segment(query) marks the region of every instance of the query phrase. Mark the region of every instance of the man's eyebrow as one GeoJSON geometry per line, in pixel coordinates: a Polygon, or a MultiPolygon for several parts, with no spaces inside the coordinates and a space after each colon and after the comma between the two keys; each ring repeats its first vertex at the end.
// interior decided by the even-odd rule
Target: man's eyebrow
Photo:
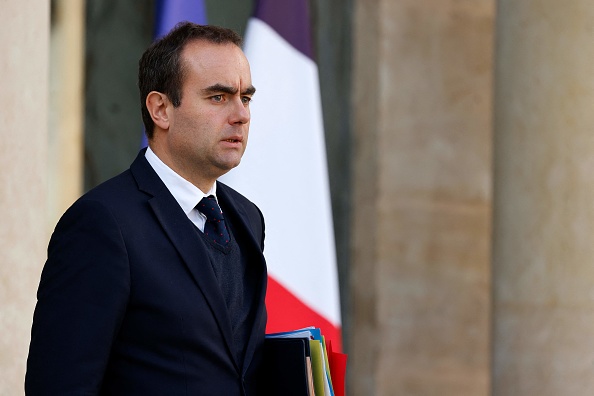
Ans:
{"type": "MultiPolygon", "coordinates": [[[[239,89],[221,84],[215,84],[202,90],[206,94],[210,94],[219,92],[224,93],[231,95],[236,95],[239,89]]],[[[253,95],[256,91],[255,87],[251,86],[244,90],[241,94],[244,95],[253,95]]]]}
{"type": "Polygon", "coordinates": [[[250,86],[241,93],[244,95],[252,95],[256,92],[256,88],[254,86],[250,86]]]}

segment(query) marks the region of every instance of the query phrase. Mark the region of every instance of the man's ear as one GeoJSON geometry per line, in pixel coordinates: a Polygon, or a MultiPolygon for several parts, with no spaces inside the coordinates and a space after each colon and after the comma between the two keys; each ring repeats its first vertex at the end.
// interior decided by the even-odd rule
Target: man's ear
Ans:
{"type": "Polygon", "coordinates": [[[151,91],[146,98],[146,106],[149,113],[153,121],[160,129],[167,130],[169,127],[169,117],[167,111],[167,107],[171,106],[171,102],[170,102],[165,94],[155,91],[151,91]]]}

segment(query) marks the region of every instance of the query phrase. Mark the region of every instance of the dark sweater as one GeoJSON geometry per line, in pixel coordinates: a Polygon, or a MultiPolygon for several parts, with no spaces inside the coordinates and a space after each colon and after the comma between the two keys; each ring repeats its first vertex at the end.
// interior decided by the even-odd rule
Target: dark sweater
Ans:
{"type": "Polygon", "coordinates": [[[240,365],[242,364],[253,321],[254,304],[256,299],[254,294],[256,289],[254,274],[250,269],[246,257],[242,252],[241,244],[237,242],[231,226],[227,223],[231,241],[224,247],[206,238],[202,232],[196,229],[207,249],[210,261],[227,307],[230,320],[232,327],[235,350],[235,354],[240,365]]]}

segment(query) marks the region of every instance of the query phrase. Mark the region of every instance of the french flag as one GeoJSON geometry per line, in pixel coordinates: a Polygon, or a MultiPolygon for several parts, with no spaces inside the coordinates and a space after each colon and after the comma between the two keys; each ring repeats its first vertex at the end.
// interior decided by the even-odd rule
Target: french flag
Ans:
{"type": "Polygon", "coordinates": [[[342,350],[340,307],[334,237],[317,64],[313,60],[308,0],[261,0],[256,2],[254,15],[248,22],[244,42],[244,51],[250,63],[253,83],[257,92],[251,104],[251,123],[248,147],[240,165],[221,179],[258,204],[264,214],[266,222],[265,254],[268,266],[269,280],[266,302],[268,313],[267,333],[286,331],[311,326],[319,327],[327,340],[331,340],[335,350],[342,350]]]}

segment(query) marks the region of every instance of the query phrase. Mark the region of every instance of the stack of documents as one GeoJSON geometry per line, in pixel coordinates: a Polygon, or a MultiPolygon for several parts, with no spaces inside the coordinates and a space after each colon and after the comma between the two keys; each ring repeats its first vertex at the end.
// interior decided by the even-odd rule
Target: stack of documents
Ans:
{"type": "Polygon", "coordinates": [[[309,327],[302,329],[279,333],[267,334],[264,346],[264,371],[267,377],[265,381],[267,388],[266,394],[273,395],[300,396],[345,396],[345,384],[347,355],[332,350],[331,341],[326,341],[319,328],[309,327]]]}

